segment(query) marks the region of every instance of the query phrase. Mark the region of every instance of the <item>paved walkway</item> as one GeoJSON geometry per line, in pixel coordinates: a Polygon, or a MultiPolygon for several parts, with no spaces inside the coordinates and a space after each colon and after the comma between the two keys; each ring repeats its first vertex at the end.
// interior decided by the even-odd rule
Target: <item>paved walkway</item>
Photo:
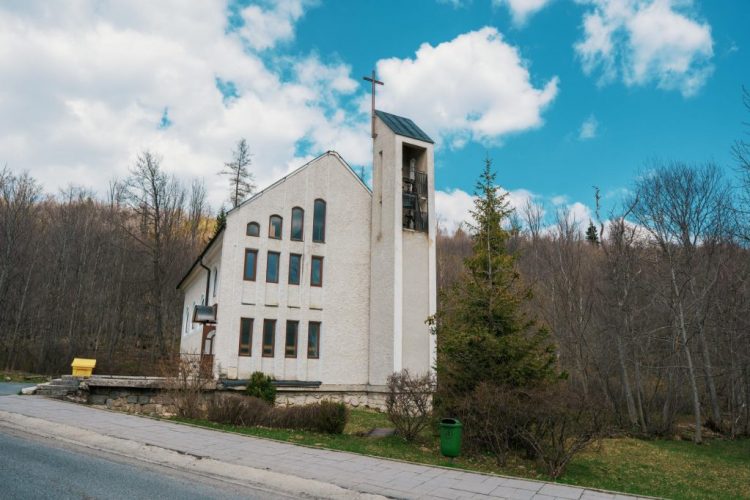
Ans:
{"type": "Polygon", "coordinates": [[[351,490],[397,498],[429,498],[452,499],[499,498],[544,500],[563,499],[609,500],[635,498],[626,496],[562,485],[466,472],[381,459],[343,452],[316,449],[263,439],[221,432],[98,409],[36,396],[0,396],[0,411],[28,416],[55,423],[80,428],[100,434],[213,459],[224,463],[240,465],[333,484],[351,490]]]}

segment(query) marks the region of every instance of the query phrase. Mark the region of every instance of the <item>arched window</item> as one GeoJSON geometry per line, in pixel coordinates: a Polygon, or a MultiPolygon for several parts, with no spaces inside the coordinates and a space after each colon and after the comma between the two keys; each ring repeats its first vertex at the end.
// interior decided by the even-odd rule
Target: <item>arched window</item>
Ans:
{"type": "Polygon", "coordinates": [[[218,285],[218,270],[215,266],[213,271],[214,275],[214,280],[213,293],[213,297],[216,297],[217,293],[218,285]]]}
{"type": "Polygon", "coordinates": [[[326,208],[326,202],[321,199],[316,199],[314,203],[313,233],[313,242],[325,242],[325,230],[326,208]]]}
{"type": "Polygon", "coordinates": [[[294,207],[292,210],[291,233],[291,240],[299,241],[303,241],[304,215],[304,210],[299,207],[294,207]]]}
{"type": "Polygon", "coordinates": [[[246,235],[251,236],[255,236],[255,237],[259,236],[260,232],[260,227],[258,223],[256,222],[251,222],[247,224],[246,231],[246,235]]]}
{"type": "Polygon", "coordinates": [[[269,221],[269,237],[275,239],[282,239],[282,227],[283,221],[281,216],[277,215],[271,215],[269,221]]]}

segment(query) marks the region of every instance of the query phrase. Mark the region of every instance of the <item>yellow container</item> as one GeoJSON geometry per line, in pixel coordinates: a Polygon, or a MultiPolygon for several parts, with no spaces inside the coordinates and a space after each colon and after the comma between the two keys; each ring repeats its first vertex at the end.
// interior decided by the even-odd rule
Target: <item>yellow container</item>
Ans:
{"type": "Polygon", "coordinates": [[[94,368],[96,364],[96,359],[74,358],[72,365],[72,375],[79,377],[90,377],[94,368]]]}

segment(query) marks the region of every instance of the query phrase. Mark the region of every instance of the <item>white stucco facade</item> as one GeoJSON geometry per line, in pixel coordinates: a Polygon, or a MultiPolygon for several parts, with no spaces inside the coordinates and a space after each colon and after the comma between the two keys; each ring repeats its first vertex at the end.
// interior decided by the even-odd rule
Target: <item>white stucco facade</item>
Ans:
{"type": "Polygon", "coordinates": [[[435,310],[435,240],[433,143],[411,122],[423,140],[401,136],[397,127],[377,118],[372,193],[338,154],[329,151],[258,193],[227,214],[225,229],[213,240],[179,285],[185,292],[181,352],[213,354],[213,373],[220,378],[244,380],[257,370],[284,381],[321,382],[318,390],[364,393],[382,388],[389,374],[407,367],[414,373],[424,373],[434,366],[434,340],[425,321],[435,310]],[[416,230],[406,227],[402,191],[411,186],[402,169],[407,160],[427,177],[427,191],[418,202],[427,221],[416,230]],[[325,201],[325,241],[313,241],[313,222],[316,199],[325,201]],[[209,327],[191,321],[195,305],[215,305],[217,313],[209,327]],[[308,356],[308,334],[311,322],[319,325],[319,357],[308,356]],[[276,320],[273,354],[263,348],[264,320],[276,320]],[[302,241],[291,239],[292,209],[303,210],[302,241]],[[253,319],[250,349],[240,349],[241,318],[253,319]],[[297,321],[296,352],[286,352],[286,324],[297,321]],[[301,256],[300,284],[290,284],[290,258],[292,254],[301,256]],[[267,279],[269,252],[279,256],[278,283],[267,279]],[[282,217],[281,239],[269,237],[270,216],[282,217]],[[311,284],[313,258],[322,262],[322,285],[311,284]],[[255,273],[246,273],[246,252],[255,253],[255,273]],[[259,236],[247,235],[247,225],[253,221],[259,225],[259,236]],[[215,329],[212,346],[205,343],[206,331],[215,329]],[[415,153],[419,161],[408,160],[415,153]]]}

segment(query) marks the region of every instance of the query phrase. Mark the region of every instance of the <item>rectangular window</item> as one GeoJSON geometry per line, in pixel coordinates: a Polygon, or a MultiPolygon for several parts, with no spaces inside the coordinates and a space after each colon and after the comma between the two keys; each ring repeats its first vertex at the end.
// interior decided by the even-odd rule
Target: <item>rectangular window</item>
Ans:
{"type": "Polygon", "coordinates": [[[269,252],[267,257],[266,282],[273,283],[278,283],[279,273],[279,266],[280,254],[277,252],[269,252]]]}
{"type": "Polygon", "coordinates": [[[252,342],[253,318],[241,318],[240,330],[239,351],[239,356],[251,356],[252,350],[252,342]]]}
{"type": "Polygon", "coordinates": [[[308,326],[308,338],[307,357],[311,359],[318,359],[320,351],[320,344],[321,322],[310,322],[308,326]]]}
{"type": "Polygon", "coordinates": [[[317,256],[313,256],[311,260],[311,278],[310,285],[319,287],[322,286],[323,278],[323,257],[317,256]]]}
{"type": "Polygon", "coordinates": [[[301,262],[302,256],[299,254],[290,254],[289,265],[289,275],[288,282],[289,284],[298,285],[300,284],[301,266],[301,262]]]}
{"type": "Polygon", "coordinates": [[[272,320],[266,319],[263,326],[263,336],[262,357],[274,357],[275,334],[276,320],[272,320]]]}
{"type": "Polygon", "coordinates": [[[286,326],[285,354],[285,358],[297,358],[297,349],[298,329],[299,321],[287,321],[286,326]]]}
{"type": "Polygon", "coordinates": [[[256,281],[257,257],[257,250],[251,249],[245,249],[244,274],[244,280],[249,281],[256,281]]]}

